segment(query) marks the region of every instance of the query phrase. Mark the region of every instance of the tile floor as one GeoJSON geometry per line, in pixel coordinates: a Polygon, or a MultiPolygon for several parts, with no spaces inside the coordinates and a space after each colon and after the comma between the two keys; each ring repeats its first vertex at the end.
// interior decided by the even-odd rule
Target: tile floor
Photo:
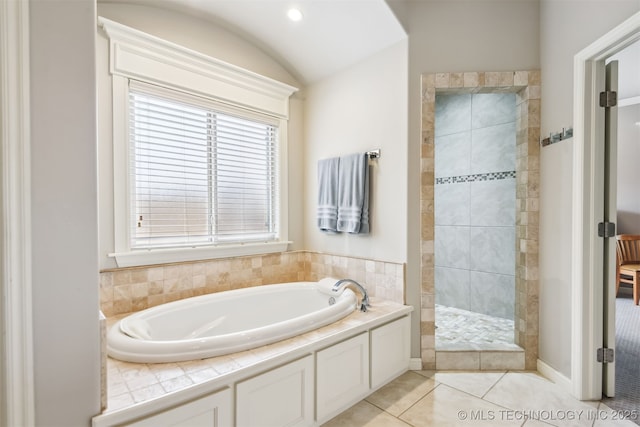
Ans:
{"type": "Polygon", "coordinates": [[[368,397],[326,423],[324,427],[398,427],[497,426],[524,426],[528,427],[557,426],[587,426],[591,427],[612,426],[637,426],[633,421],[619,419],[621,414],[596,401],[590,402],[576,400],[553,383],[536,373],[530,372],[457,372],[409,371],[368,397]]]}

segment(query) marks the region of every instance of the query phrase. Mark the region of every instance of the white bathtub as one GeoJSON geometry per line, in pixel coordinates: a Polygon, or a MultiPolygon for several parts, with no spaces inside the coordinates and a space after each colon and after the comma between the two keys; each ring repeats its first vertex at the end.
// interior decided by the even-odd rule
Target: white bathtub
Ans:
{"type": "Polygon", "coordinates": [[[120,360],[141,363],[160,363],[202,359],[250,349],[294,336],[334,322],[353,312],[356,307],[357,297],[349,288],[334,297],[322,291],[317,282],[295,282],[283,284],[268,285],[198,296],[157,306],[125,317],[112,326],[107,335],[107,349],[109,356],[120,360]]]}

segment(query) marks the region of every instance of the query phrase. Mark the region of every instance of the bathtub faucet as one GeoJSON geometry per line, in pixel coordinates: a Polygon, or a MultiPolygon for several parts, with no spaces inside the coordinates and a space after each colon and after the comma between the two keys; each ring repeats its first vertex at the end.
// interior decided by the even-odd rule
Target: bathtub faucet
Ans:
{"type": "Polygon", "coordinates": [[[334,284],[331,291],[337,292],[344,289],[350,285],[356,286],[362,295],[361,305],[360,310],[366,312],[368,307],[370,307],[369,298],[366,289],[361,285],[357,282],[351,279],[341,279],[334,284]]]}

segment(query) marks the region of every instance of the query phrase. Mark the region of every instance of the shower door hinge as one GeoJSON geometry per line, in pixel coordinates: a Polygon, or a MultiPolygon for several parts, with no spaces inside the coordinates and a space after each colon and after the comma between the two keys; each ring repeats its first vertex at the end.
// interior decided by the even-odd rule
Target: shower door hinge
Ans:
{"type": "Polygon", "coordinates": [[[613,91],[605,91],[600,93],[599,103],[601,107],[609,108],[617,105],[617,92],[613,91]]]}
{"type": "Polygon", "coordinates": [[[601,348],[597,349],[597,362],[604,363],[613,363],[614,361],[614,349],[606,348],[601,348]]]}
{"type": "Polygon", "coordinates": [[[602,222],[598,224],[598,236],[607,238],[614,237],[616,232],[616,230],[615,223],[609,222],[602,222]]]}

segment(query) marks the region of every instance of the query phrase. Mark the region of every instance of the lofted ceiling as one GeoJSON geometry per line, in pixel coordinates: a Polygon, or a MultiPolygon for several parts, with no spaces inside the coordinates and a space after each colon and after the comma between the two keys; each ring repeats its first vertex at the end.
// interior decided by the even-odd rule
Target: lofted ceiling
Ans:
{"type": "Polygon", "coordinates": [[[384,0],[97,0],[106,3],[128,3],[159,7],[197,16],[210,21],[244,38],[267,53],[284,66],[296,79],[305,84],[313,83],[340,70],[344,69],[405,38],[406,33],[384,0]],[[300,22],[292,22],[287,16],[287,11],[294,6],[304,14],[300,22]]]}

